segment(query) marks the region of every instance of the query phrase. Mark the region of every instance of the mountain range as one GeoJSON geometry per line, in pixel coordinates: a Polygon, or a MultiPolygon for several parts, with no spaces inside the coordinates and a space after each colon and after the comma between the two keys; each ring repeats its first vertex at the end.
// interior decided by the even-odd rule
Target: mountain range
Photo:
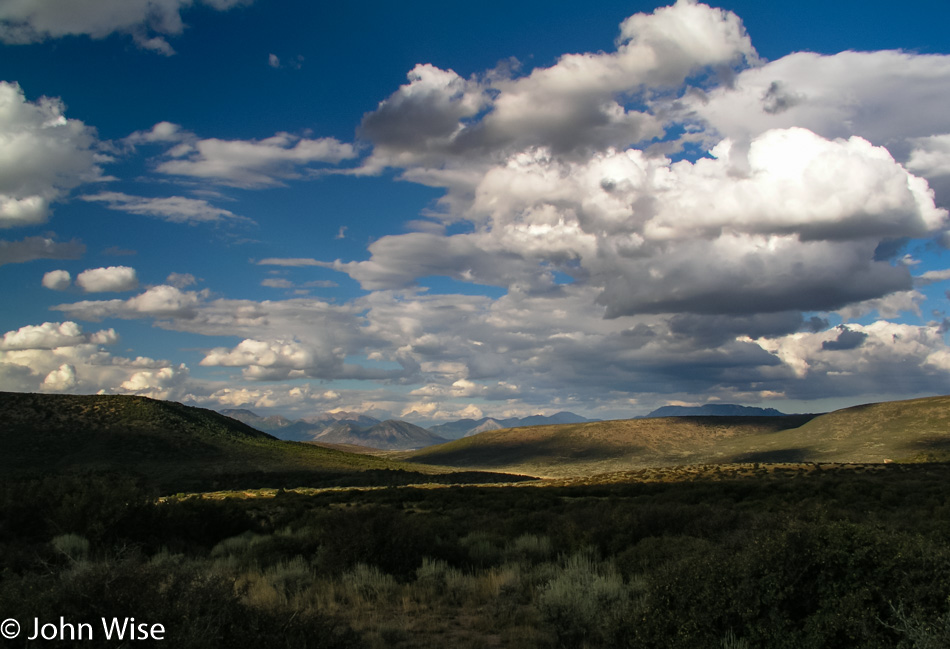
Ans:
{"type": "Polygon", "coordinates": [[[257,429],[271,434],[280,439],[335,445],[353,445],[385,450],[412,450],[450,441],[423,428],[404,421],[392,420],[383,421],[358,413],[339,411],[292,421],[280,416],[262,417],[247,409],[227,409],[220,413],[257,429]]]}
{"type": "Polygon", "coordinates": [[[519,427],[542,425],[583,423],[595,421],[570,412],[562,411],[550,416],[534,415],[522,418],[513,417],[501,419],[486,417],[477,420],[471,419],[465,419],[429,427],[430,431],[442,437],[449,439],[458,439],[471,436],[485,431],[519,427]]]}
{"type": "Polygon", "coordinates": [[[473,435],[486,431],[525,426],[582,423],[594,421],[570,412],[560,412],[550,416],[537,415],[521,418],[509,418],[499,419],[487,417],[478,420],[464,419],[426,428],[400,420],[379,420],[359,413],[342,411],[326,413],[297,420],[290,420],[278,415],[262,417],[247,409],[224,409],[220,413],[284,440],[313,442],[322,444],[353,445],[385,450],[410,450],[422,448],[473,435]]]}

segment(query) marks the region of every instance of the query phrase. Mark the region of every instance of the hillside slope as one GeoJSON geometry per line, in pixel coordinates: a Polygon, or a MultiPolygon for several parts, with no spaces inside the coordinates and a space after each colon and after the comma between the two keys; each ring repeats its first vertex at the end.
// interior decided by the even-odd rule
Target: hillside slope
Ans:
{"type": "Polygon", "coordinates": [[[290,481],[302,484],[339,480],[367,471],[414,469],[389,460],[281,440],[213,411],[135,396],[0,393],[0,473],[5,477],[103,471],[133,475],[164,490],[263,485],[272,486],[290,481]]]}
{"type": "Polygon", "coordinates": [[[412,462],[523,473],[548,477],[568,477],[642,468],[694,464],[744,462],[883,462],[887,460],[950,460],[950,395],[903,401],[870,404],[819,415],[798,415],[759,417],[682,417],[609,421],[572,425],[546,426],[489,431],[476,436],[398,456],[412,462]]]}
{"type": "Polygon", "coordinates": [[[784,417],[680,417],[659,419],[637,419],[527,427],[488,431],[445,444],[394,456],[418,463],[508,471],[516,467],[519,472],[537,476],[565,477],[656,466],[667,466],[721,461],[717,448],[724,440],[770,434],[806,423],[812,415],[793,415],[784,417]]]}
{"type": "Polygon", "coordinates": [[[732,441],[721,446],[722,455],[732,461],[801,461],[864,462],[950,460],[950,395],[918,399],[867,404],[843,409],[819,416],[798,428],[754,439],[754,446],[732,441]]]}

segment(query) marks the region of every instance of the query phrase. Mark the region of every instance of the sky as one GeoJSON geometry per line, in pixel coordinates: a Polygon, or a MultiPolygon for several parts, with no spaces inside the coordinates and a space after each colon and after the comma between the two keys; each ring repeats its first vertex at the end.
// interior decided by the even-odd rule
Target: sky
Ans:
{"type": "Polygon", "coordinates": [[[813,413],[861,403],[950,393],[950,254],[950,6],[943,0],[895,4],[868,0],[698,3],[519,1],[326,3],[262,0],[0,0],[0,391],[137,394],[216,409],[239,408],[298,417],[342,409],[421,423],[570,411],[593,418],[630,418],[667,404],[737,403],[813,413]]]}

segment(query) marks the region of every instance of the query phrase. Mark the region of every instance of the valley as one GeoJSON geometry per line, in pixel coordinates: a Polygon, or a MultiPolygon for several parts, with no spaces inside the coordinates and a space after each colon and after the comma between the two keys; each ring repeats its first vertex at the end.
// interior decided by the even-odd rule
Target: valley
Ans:
{"type": "MultiPolygon", "coordinates": [[[[136,397],[0,393],[0,608],[10,620],[67,618],[80,624],[119,614],[161,623],[176,647],[316,647],[320,649],[399,649],[513,647],[531,649],[830,647],[908,648],[945,646],[950,639],[950,559],[945,540],[950,533],[950,465],[947,461],[950,396],[874,404],[819,415],[693,416],[538,425],[489,431],[413,451],[369,450],[365,447],[284,441],[213,411],[136,397]]],[[[69,641],[49,640],[44,646],[69,647],[69,641]]]]}

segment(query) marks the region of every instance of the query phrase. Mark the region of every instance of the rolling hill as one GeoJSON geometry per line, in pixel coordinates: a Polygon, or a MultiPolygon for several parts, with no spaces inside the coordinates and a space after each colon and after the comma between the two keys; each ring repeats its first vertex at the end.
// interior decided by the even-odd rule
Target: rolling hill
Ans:
{"type": "MultiPolygon", "coordinates": [[[[393,479],[421,479],[420,468],[385,459],[281,440],[213,411],[135,396],[33,394],[0,392],[0,475],[9,478],[91,472],[105,472],[134,476],[164,491],[265,486],[289,486],[362,482],[385,484],[393,479]]],[[[444,470],[421,469],[425,474],[440,473],[444,470]]]]}
{"type": "Polygon", "coordinates": [[[950,461],[950,395],[920,399],[867,404],[835,411],[815,418],[798,428],[754,439],[754,446],[730,441],[719,450],[731,461],[781,461],[852,462],[917,461],[950,461]]]}
{"type": "Polygon", "coordinates": [[[747,462],[877,462],[911,459],[939,459],[950,455],[950,397],[935,397],[905,401],[869,404],[822,415],[681,417],[623,420],[488,431],[475,436],[397,456],[410,462],[521,473],[546,477],[567,477],[643,468],[695,464],[747,462]]]}

